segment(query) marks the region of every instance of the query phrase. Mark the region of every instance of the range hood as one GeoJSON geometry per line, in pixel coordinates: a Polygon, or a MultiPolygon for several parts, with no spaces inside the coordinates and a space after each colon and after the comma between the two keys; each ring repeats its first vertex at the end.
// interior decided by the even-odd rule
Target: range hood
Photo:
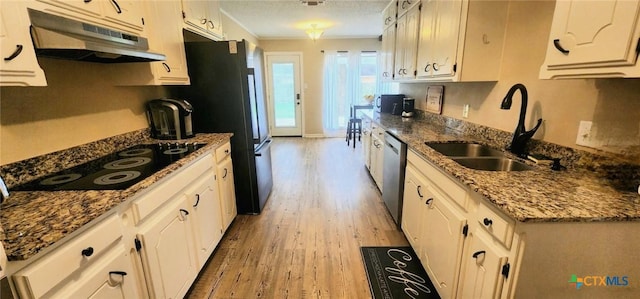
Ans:
{"type": "Polygon", "coordinates": [[[31,34],[37,56],[104,63],[116,63],[139,62],[162,61],[166,59],[165,55],[149,52],[148,42],[146,38],[99,26],[29,9],[29,15],[31,22],[31,34]]]}

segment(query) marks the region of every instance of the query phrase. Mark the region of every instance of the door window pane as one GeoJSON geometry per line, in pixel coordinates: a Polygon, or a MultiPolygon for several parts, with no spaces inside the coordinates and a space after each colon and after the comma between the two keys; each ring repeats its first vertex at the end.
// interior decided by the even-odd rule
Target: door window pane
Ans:
{"type": "Polygon", "coordinates": [[[294,68],[294,63],[273,63],[272,67],[273,71],[273,83],[274,105],[274,125],[277,127],[295,127],[295,112],[296,106],[295,91],[294,68]]]}

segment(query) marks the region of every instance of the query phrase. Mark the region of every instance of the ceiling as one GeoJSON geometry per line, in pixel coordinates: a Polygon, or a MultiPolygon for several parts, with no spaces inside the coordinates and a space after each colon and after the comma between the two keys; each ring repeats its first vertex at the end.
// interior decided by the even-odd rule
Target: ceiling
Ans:
{"type": "Polygon", "coordinates": [[[221,9],[259,39],[285,39],[308,38],[305,31],[311,28],[311,24],[317,24],[317,28],[322,29],[324,33],[321,38],[344,38],[377,37],[382,34],[382,11],[391,0],[325,0],[323,4],[315,6],[306,6],[299,0],[221,0],[220,5],[221,9]]]}

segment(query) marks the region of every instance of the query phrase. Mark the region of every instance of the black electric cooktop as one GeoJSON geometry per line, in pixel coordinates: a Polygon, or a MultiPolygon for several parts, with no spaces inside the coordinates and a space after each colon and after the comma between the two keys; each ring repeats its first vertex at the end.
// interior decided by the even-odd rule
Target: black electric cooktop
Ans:
{"type": "Polygon", "coordinates": [[[104,156],[88,162],[12,188],[15,191],[46,191],[69,190],[121,190],[129,187],[204,146],[206,144],[190,143],[162,143],[160,144],[144,144],[133,146],[124,150],[104,156]]]}

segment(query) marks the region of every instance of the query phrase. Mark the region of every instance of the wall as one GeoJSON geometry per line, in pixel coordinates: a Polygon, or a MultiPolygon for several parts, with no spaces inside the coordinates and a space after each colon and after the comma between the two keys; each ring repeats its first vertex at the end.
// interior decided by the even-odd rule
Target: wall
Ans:
{"type": "Polygon", "coordinates": [[[224,34],[226,40],[240,40],[245,39],[255,44],[260,45],[259,41],[255,35],[251,32],[250,32],[242,26],[234,19],[222,10],[221,16],[222,14],[222,21],[224,34]]]}
{"type": "MultiPolygon", "coordinates": [[[[459,83],[445,83],[445,92],[443,110],[443,115],[462,119],[463,104],[471,105],[467,121],[511,132],[515,129],[520,108],[520,99],[518,93],[514,98],[514,103],[511,110],[500,110],[500,103],[511,86],[516,83],[523,83],[527,88],[529,96],[529,105],[527,113],[526,128],[531,129],[538,118],[544,119],[543,125],[534,138],[565,146],[591,151],[596,150],[575,145],[580,120],[592,120],[595,139],[592,145],[594,149],[629,154],[639,157],[640,145],[640,79],[598,79],[542,80],[538,79],[539,69],[544,60],[555,3],[551,1],[525,1],[515,0],[510,3],[506,42],[504,48],[501,74],[498,82],[459,83]]],[[[428,84],[418,83],[400,85],[401,92],[416,98],[416,106],[423,111],[426,107],[425,97],[428,84]]]]}
{"type": "Polygon", "coordinates": [[[348,50],[346,51],[380,50],[380,41],[376,38],[348,39],[321,39],[314,42],[310,39],[286,40],[270,40],[266,39],[260,40],[260,44],[265,52],[301,52],[303,56],[303,100],[304,109],[303,122],[303,136],[323,136],[322,119],[322,98],[323,66],[323,54],[320,50],[348,50]]]}
{"type": "Polygon", "coordinates": [[[161,97],[163,93],[162,87],[115,87],[110,81],[102,64],[48,59],[39,59],[40,64],[46,75],[48,83],[48,87],[4,87],[0,89],[0,128],[1,132],[0,161],[2,165],[51,152],[68,148],[112,136],[148,127],[143,104],[150,99],[161,97]]]}

